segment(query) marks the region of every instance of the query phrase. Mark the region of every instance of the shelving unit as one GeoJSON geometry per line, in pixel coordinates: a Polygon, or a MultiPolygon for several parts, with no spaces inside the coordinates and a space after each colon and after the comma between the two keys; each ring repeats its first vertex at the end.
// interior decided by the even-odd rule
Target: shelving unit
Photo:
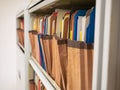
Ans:
{"type": "MultiPolygon", "coordinates": [[[[32,14],[33,15],[43,15],[50,14],[55,11],[56,8],[65,9],[71,9],[73,8],[78,9],[80,8],[85,9],[92,8],[90,7],[95,6],[95,0],[90,0],[92,1],[88,0],[82,1],[83,0],[77,1],[79,0],[64,0],[66,1],[62,0],[46,0],[42,1],[38,4],[32,7],[28,8],[28,13],[30,17],[29,16],[29,21],[31,21],[32,14]]],[[[35,61],[36,60],[32,58],[32,60],[30,59],[29,63],[30,63],[33,69],[34,71],[35,69],[35,71],[46,88],[48,90],[61,90],[60,87],[59,88],[55,81],[51,79],[51,78],[43,68],[42,70],[42,67],[35,61]],[[53,88],[51,87],[52,85],[53,87],[53,88]],[[49,88],[50,86],[51,88],[51,89],[49,88]],[[38,66],[35,66],[36,65],[38,66]]],[[[31,22],[29,23],[28,23],[30,27],[29,26],[30,30],[32,30],[31,26],[32,26],[31,22]]],[[[30,46],[29,43],[28,46],[30,46]]]]}
{"type": "Polygon", "coordinates": [[[42,1],[37,1],[36,0],[37,4],[31,4],[28,9],[29,10],[24,10],[24,12],[20,12],[17,16],[17,18],[23,18],[24,16],[24,25],[25,23],[24,32],[25,41],[25,45],[24,49],[21,45],[19,45],[25,52],[25,67],[24,65],[25,71],[25,80],[24,78],[25,85],[25,89],[23,90],[29,90],[29,83],[28,83],[31,78],[29,77],[28,72],[29,72],[28,67],[29,69],[31,65],[34,72],[35,71],[36,73],[39,77],[42,83],[43,83],[47,90],[61,90],[59,86],[56,83],[47,73],[36,61],[33,57],[31,59],[31,49],[30,42],[29,38],[28,31],[31,30],[31,17],[33,14],[37,15],[37,14],[41,15],[50,14],[57,8],[65,9],[69,9],[76,8],[76,9],[81,8],[87,8],[87,9],[95,5],[95,1],[94,0],[90,1],[91,0],[80,1],[80,2],[76,0],[75,1],[73,0],[67,0],[65,1],[61,0],[46,0],[42,1]]]}
{"type": "MultiPolygon", "coordinates": [[[[108,9],[112,11],[113,12],[111,8],[105,7],[110,5],[104,2],[108,1],[106,2],[110,1],[108,0],[103,1],[99,0],[35,0],[34,2],[29,5],[27,9],[23,10],[17,14],[16,18],[17,20],[20,18],[24,18],[25,27],[24,28],[24,37],[25,37],[24,41],[25,45],[24,47],[17,41],[18,46],[23,50],[25,54],[22,56],[18,55],[19,53],[16,55],[20,58],[16,61],[18,62],[18,65],[21,58],[22,60],[23,66],[22,70],[20,69],[20,65],[18,69],[19,74],[18,77],[25,77],[23,78],[22,78],[24,85],[19,87],[25,87],[21,90],[29,90],[29,80],[31,79],[28,74],[30,66],[32,66],[33,72],[34,70],[39,77],[41,81],[44,85],[47,90],[61,90],[59,86],[56,83],[48,74],[36,61],[32,56],[31,58],[31,48],[30,44],[29,35],[28,33],[31,29],[31,21],[32,15],[40,15],[51,14],[56,8],[65,9],[73,9],[71,8],[79,9],[77,8],[85,9],[83,8],[87,9],[93,6],[97,7],[96,8],[95,29],[95,35],[94,52],[94,56],[93,69],[92,90],[100,90],[104,89],[105,86],[107,88],[107,75],[109,74],[106,74],[108,71],[108,66],[106,66],[106,64],[109,65],[109,61],[105,61],[109,59],[109,55],[108,55],[110,47],[109,49],[108,47],[106,51],[105,49],[105,45],[110,46],[109,43],[110,42],[107,42],[110,38],[110,37],[103,35],[108,32],[109,34],[112,32],[109,32],[110,27],[111,23],[109,22],[109,26],[108,28],[107,26],[107,13],[104,12],[108,10],[108,9]],[[108,54],[107,58],[105,57],[106,53],[108,54]],[[21,71],[23,73],[24,74],[20,75],[21,71]],[[103,79],[106,80],[105,83],[105,85],[103,79]],[[105,69],[102,67],[106,67],[105,69]],[[102,89],[101,89],[101,85],[102,85],[102,89]],[[108,30],[107,31],[107,32],[104,31],[108,30]],[[105,41],[103,40],[106,40],[106,42],[105,41]],[[105,71],[106,73],[104,73],[105,71]]],[[[109,17],[109,21],[110,21],[110,15],[108,15],[109,17]]],[[[113,33],[110,35],[115,35],[115,33],[113,33]]],[[[109,85],[108,85],[109,87],[113,87],[109,85]]],[[[111,74],[114,76],[116,75],[111,74]]],[[[112,25],[112,26],[116,27],[113,25],[112,25]]],[[[109,14],[111,13],[110,11],[109,14]]],[[[116,67],[118,68],[117,65],[116,67]]],[[[17,51],[19,52],[19,50],[17,51]]],[[[117,60],[116,62],[118,62],[117,60]]],[[[110,0],[111,1],[113,0],[110,0]]],[[[115,67],[115,64],[114,65],[115,67]]],[[[115,68],[114,69],[115,71],[115,68]]],[[[110,79],[110,76],[109,77],[110,79]]]]}

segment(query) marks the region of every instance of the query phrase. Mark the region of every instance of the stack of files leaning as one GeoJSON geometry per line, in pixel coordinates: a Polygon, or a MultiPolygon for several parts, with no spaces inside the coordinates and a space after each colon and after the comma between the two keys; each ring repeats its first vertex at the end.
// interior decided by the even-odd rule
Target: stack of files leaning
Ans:
{"type": "Polygon", "coordinates": [[[18,41],[24,48],[24,30],[23,30],[19,28],[17,29],[18,41]]]}
{"type": "Polygon", "coordinates": [[[31,44],[31,49],[32,53],[31,54],[42,67],[46,70],[44,59],[43,51],[42,48],[42,44],[41,46],[39,38],[43,35],[39,34],[38,33],[36,30],[31,30],[33,31],[29,31],[30,42],[31,44]]]}
{"type": "Polygon", "coordinates": [[[24,48],[24,19],[19,19],[19,24],[18,22],[19,28],[17,28],[18,41],[24,48]]]}
{"type": "Polygon", "coordinates": [[[88,10],[80,10],[73,12],[72,13],[70,16],[70,26],[69,39],[67,43],[68,46],[67,47],[68,58],[67,69],[67,90],[74,90],[72,89],[79,90],[92,90],[92,76],[93,58],[93,52],[94,34],[95,12],[95,8],[92,8],[88,10]]]}
{"type": "MultiPolygon", "coordinates": [[[[93,7],[87,10],[82,9],[78,10],[70,10],[56,9],[51,15],[39,16],[39,19],[36,20],[37,24],[37,28],[36,29],[37,33],[36,40],[31,40],[36,38],[34,36],[30,36],[30,38],[32,50],[32,55],[37,59],[40,64],[53,79],[62,90],[91,90],[92,88],[92,77],[93,57],[93,51],[94,37],[95,17],[95,7],[93,7]],[[38,60],[36,56],[40,56],[38,60]],[[32,49],[36,48],[35,50],[32,49]],[[34,55],[37,54],[39,55],[34,55]]],[[[29,33],[29,34],[34,32],[30,31],[29,33]]]]}

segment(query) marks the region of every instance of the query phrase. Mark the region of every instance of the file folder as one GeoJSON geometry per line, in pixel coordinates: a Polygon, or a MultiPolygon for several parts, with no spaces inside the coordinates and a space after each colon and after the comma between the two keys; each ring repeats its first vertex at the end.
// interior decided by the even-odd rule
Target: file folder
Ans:
{"type": "Polygon", "coordinates": [[[58,47],[60,59],[61,73],[62,80],[62,84],[61,88],[62,90],[66,90],[67,88],[67,66],[68,60],[67,47],[67,39],[60,39],[56,42],[58,43],[58,47]]]}
{"type": "Polygon", "coordinates": [[[17,29],[18,39],[19,43],[24,47],[24,30],[23,30],[20,28],[17,29]]]}
{"type": "Polygon", "coordinates": [[[84,64],[85,66],[84,57],[84,52],[83,54],[84,48],[83,50],[84,46],[84,43],[82,43],[78,41],[68,40],[68,65],[67,72],[68,70],[67,75],[67,90],[85,90],[85,68],[84,64]]]}
{"type": "Polygon", "coordinates": [[[43,46],[45,57],[46,62],[45,60],[46,63],[46,70],[51,77],[52,75],[52,51],[51,47],[52,41],[52,36],[50,35],[44,35],[40,38],[42,38],[43,46]]]}
{"type": "Polygon", "coordinates": [[[94,32],[95,26],[94,28],[95,24],[95,7],[93,7],[91,12],[90,15],[90,19],[89,24],[87,28],[86,35],[86,43],[94,43],[94,32]]]}
{"type": "Polygon", "coordinates": [[[51,16],[48,16],[48,28],[47,35],[50,35],[50,24],[51,16]]]}
{"type": "Polygon", "coordinates": [[[38,28],[38,16],[33,16],[33,17],[32,21],[33,19],[32,23],[33,21],[32,26],[33,24],[32,28],[33,30],[37,30],[38,28]]]}
{"type": "Polygon", "coordinates": [[[82,41],[82,37],[81,39],[83,32],[82,34],[82,29],[83,25],[82,27],[83,18],[82,20],[83,16],[79,16],[77,22],[78,26],[77,24],[77,41],[82,41]]]}
{"type": "Polygon", "coordinates": [[[44,34],[47,35],[48,29],[48,18],[49,17],[45,16],[45,21],[44,30],[44,34]]]}
{"type": "Polygon", "coordinates": [[[32,31],[29,31],[29,35],[31,47],[31,52],[33,57],[35,58],[35,51],[34,46],[35,48],[34,42],[34,38],[32,34],[32,31]]]}
{"type": "Polygon", "coordinates": [[[24,18],[20,19],[20,27],[23,31],[24,29],[24,19],[22,19],[24,18]]]}
{"type": "MultiPolygon", "coordinates": [[[[53,35],[52,44],[52,78],[56,81],[57,85],[61,88],[63,87],[62,77],[62,73],[60,72],[62,72],[61,67],[60,58],[58,44],[57,43],[58,37],[54,36],[53,35]]],[[[64,89],[63,88],[63,90],[64,90],[64,89]]]]}
{"type": "Polygon", "coordinates": [[[41,59],[40,54],[40,49],[38,41],[38,32],[37,34],[33,34],[34,36],[35,43],[34,41],[35,45],[35,51],[36,55],[35,58],[39,64],[41,64],[43,63],[39,60],[41,59]]]}
{"type": "Polygon", "coordinates": [[[86,90],[92,90],[92,80],[93,66],[93,44],[85,44],[84,53],[85,69],[85,79],[86,83],[85,84],[86,90]]]}
{"type": "MultiPolygon", "coordinates": [[[[76,15],[77,11],[73,12],[75,13],[70,13],[72,14],[70,18],[70,40],[73,40],[74,30],[74,16],[76,15]]],[[[71,12],[72,12],[72,11],[71,10],[71,12]]]]}
{"type": "Polygon", "coordinates": [[[42,34],[46,33],[45,32],[45,15],[42,19],[42,34]]]}
{"type": "Polygon", "coordinates": [[[39,48],[41,61],[41,65],[44,70],[46,70],[46,65],[45,62],[46,64],[45,59],[43,47],[43,44],[41,38],[41,34],[39,34],[38,37],[39,48]]]}
{"type": "Polygon", "coordinates": [[[18,42],[21,43],[21,35],[19,27],[17,30],[18,40],[18,42]]]}
{"type": "Polygon", "coordinates": [[[34,35],[39,33],[36,32],[38,31],[33,30],[31,31],[29,31],[30,42],[31,44],[32,52],[32,56],[38,61],[36,58],[36,50],[35,39],[34,35]]]}
{"type": "Polygon", "coordinates": [[[50,35],[52,35],[56,33],[56,24],[57,16],[57,12],[53,12],[52,16],[51,14],[50,23],[50,35]]]}
{"type": "Polygon", "coordinates": [[[24,48],[24,31],[22,29],[21,34],[22,32],[21,38],[22,36],[22,45],[24,48]]]}
{"type": "Polygon", "coordinates": [[[38,83],[38,90],[42,90],[41,87],[41,83],[39,78],[38,83]]]}
{"type": "Polygon", "coordinates": [[[34,80],[30,80],[29,82],[30,90],[35,90],[35,85],[34,80]]]}
{"type": "Polygon", "coordinates": [[[74,17],[74,28],[73,33],[74,31],[73,38],[75,40],[77,40],[77,27],[78,23],[77,25],[78,17],[81,16],[85,16],[86,12],[86,10],[78,10],[74,17]]]}
{"type": "Polygon", "coordinates": [[[44,33],[42,31],[42,26],[43,18],[41,18],[40,21],[40,34],[44,33]]]}
{"type": "Polygon", "coordinates": [[[63,18],[63,22],[62,25],[63,23],[62,27],[63,25],[62,30],[61,38],[66,39],[70,38],[69,37],[69,29],[70,17],[70,12],[66,12],[63,18]]]}
{"type": "Polygon", "coordinates": [[[79,41],[84,41],[85,43],[86,39],[86,35],[87,27],[89,24],[89,17],[91,10],[90,8],[88,11],[87,9],[86,15],[83,19],[83,24],[82,33],[82,37],[81,35],[82,39],[79,41]]]}
{"type": "Polygon", "coordinates": [[[62,27],[61,23],[62,25],[62,20],[65,14],[68,10],[58,9],[56,9],[55,12],[57,12],[57,16],[56,25],[56,34],[59,38],[60,36],[60,34],[62,27]]]}
{"type": "Polygon", "coordinates": [[[37,30],[38,34],[42,33],[41,28],[42,28],[41,21],[43,17],[41,16],[39,16],[38,19],[38,23],[37,30]]]}

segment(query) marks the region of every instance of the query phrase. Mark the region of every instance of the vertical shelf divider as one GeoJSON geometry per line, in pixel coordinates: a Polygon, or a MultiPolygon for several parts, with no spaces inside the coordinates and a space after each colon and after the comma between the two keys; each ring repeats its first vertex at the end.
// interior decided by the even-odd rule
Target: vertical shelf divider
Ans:
{"type": "Polygon", "coordinates": [[[30,23],[29,25],[30,21],[30,15],[28,11],[29,10],[25,10],[24,12],[25,24],[25,32],[24,30],[25,34],[24,33],[25,37],[25,75],[26,73],[25,78],[26,76],[25,80],[26,78],[25,82],[26,86],[25,90],[29,90],[29,77],[28,76],[29,68],[28,64],[29,65],[28,61],[30,57],[30,43],[29,36],[28,32],[30,28],[30,23]]]}
{"type": "Polygon", "coordinates": [[[92,85],[92,90],[101,90],[101,85],[102,71],[102,66],[103,58],[102,60],[103,54],[103,48],[104,34],[104,24],[105,12],[105,8],[104,10],[105,6],[105,0],[96,0],[96,16],[95,21],[96,19],[95,24],[95,35],[94,50],[94,54],[93,69],[93,77],[92,82],[93,80],[92,85]]]}

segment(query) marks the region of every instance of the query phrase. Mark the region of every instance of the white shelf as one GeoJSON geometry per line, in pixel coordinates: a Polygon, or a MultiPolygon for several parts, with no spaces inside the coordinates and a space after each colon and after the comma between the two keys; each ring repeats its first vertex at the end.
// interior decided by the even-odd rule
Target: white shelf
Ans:
{"type": "Polygon", "coordinates": [[[43,9],[57,2],[58,1],[60,0],[46,0],[42,2],[35,6],[30,9],[29,10],[30,14],[31,13],[38,10],[39,9],[43,9]]]}
{"type": "Polygon", "coordinates": [[[33,57],[31,58],[33,59],[29,60],[29,62],[33,68],[34,70],[37,74],[42,82],[46,88],[48,90],[62,90],[60,88],[55,82],[47,73],[45,70],[44,72],[44,70],[36,61],[33,57]]]}
{"type": "Polygon", "coordinates": [[[24,51],[22,52],[25,52],[25,48],[18,42],[19,47],[24,51]]]}
{"type": "Polygon", "coordinates": [[[32,0],[29,6],[29,8],[33,7],[33,6],[42,1],[44,0],[32,0]]]}
{"type": "Polygon", "coordinates": [[[78,8],[78,7],[81,8],[79,7],[83,8],[83,6],[86,6],[86,8],[89,8],[95,5],[95,0],[45,0],[40,3],[36,5],[31,8],[29,8],[29,11],[30,13],[37,12],[40,14],[41,12],[42,14],[45,13],[46,14],[47,13],[51,13],[57,8],[65,9],[78,8]]]}

